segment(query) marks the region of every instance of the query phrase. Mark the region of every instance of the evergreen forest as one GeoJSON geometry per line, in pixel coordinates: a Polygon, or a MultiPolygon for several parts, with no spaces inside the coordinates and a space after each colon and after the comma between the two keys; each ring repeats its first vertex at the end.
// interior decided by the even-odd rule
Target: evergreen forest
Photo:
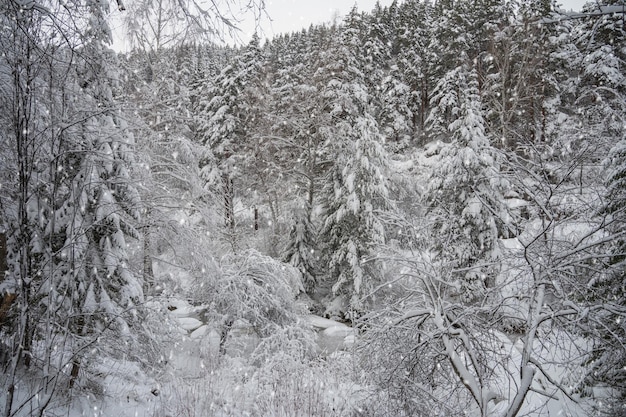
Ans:
{"type": "MultiPolygon", "coordinates": [[[[491,416],[622,416],[626,414],[626,20],[623,0],[591,0],[578,14],[565,14],[553,0],[401,0],[369,10],[353,9],[339,20],[267,39],[255,34],[247,45],[227,46],[218,39],[237,25],[226,12],[237,0],[203,2],[192,0],[2,0],[0,10],[0,416],[234,416],[284,417],[491,416]],[[111,49],[113,30],[124,30],[134,46],[128,53],[111,49]],[[116,8],[124,17],[124,28],[113,28],[109,15],[116,8]]],[[[245,1],[248,12],[261,16],[264,0],[245,1]]]]}

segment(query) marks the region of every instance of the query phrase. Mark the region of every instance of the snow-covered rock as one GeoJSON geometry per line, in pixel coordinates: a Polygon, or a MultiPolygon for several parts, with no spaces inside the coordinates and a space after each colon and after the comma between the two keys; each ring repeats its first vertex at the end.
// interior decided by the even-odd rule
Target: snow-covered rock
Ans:
{"type": "Polygon", "coordinates": [[[318,343],[321,353],[329,354],[339,350],[345,350],[349,345],[354,343],[354,329],[338,322],[339,325],[330,327],[318,333],[318,343]],[[348,343],[346,343],[346,339],[348,339],[348,343]]]}
{"type": "Polygon", "coordinates": [[[178,299],[171,299],[168,303],[168,309],[171,315],[175,317],[189,317],[195,313],[195,308],[186,301],[178,299]]]}
{"type": "Polygon", "coordinates": [[[345,350],[354,345],[356,338],[354,329],[342,323],[332,320],[313,315],[312,315],[307,318],[318,334],[317,340],[319,352],[326,355],[330,354],[339,350],[345,350]]]}
{"type": "Polygon", "coordinates": [[[196,329],[190,334],[190,338],[195,340],[196,339],[200,339],[204,337],[209,331],[209,329],[207,325],[202,325],[196,329]]]}
{"type": "Polygon", "coordinates": [[[219,332],[215,329],[211,328],[208,333],[205,339],[207,351],[212,358],[216,358],[219,356],[220,352],[221,336],[219,332]]]}
{"type": "Polygon", "coordinates": [[[340,323],[334,320],[324,318],[319,316],[313,315],[309,315],[307,318],[309,322],[317,332],[318,331],[324,330],[330,327],[341,326],[345,326],[345,324],[340,323]]]}
{"type": "Polygon", "coordinates": [[[344,347],[345,349],[349,349],[354,346],[354,345],[356,342],[356,335],[353,333],[348,335],[344,338],[344,343],[343,341],[344,347]]]}
{"type": "Polygon", "coordinates": [[[178,319],[183,329],[189,331],[193,331],[201,327],[203,324],[201,321],[195,318],[189,317],[179,317],[178,319]]]}

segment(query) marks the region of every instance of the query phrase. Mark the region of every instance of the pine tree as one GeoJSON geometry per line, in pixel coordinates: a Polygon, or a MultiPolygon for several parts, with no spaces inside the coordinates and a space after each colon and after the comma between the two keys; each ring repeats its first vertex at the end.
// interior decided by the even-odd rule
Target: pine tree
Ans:
{"type": "Polygon", "coordinates": [[[383,140],[376,122],[369,111],[368,94],[356,56],[349,46],[357,44],[358,32],[352,27],[348,26],[341,31],[341,41],[336,44],[332,52],[335,59],[320,69],[326,81],[321,92],[327,103],[326,110],[332,121],[332,156],[334,160],[324,191],[325,214],[320,236],[325,248],[325,260],[330,276],[332,295],[346,297],[351,309],[360,310],[364,307],[363,297],[376,279],[375,268],[368,269],[365,264],[367,257],[372,255],[376,246],[384,242],[384,228],[379,218],[379,212],[387,207],[387,186],[384,176],[387,160],[382,144],[383,140]]]}
{"type": "Polygon", "coordinates": [[[490,144],[486,134],[479,93],[476,71],[463,64],[446,75],[437,86],[437,92],[433,98],[434,107],[429,118],[431,128],[440,138],[449,142],[442,147],[438,161],[433,168],[425,196],[429,204],[429,216],[433,222],[433,235],[436,239],[435,247],[442,258],[450,268],[465,271],[460,273],[461,296],[466,300],[472,300],[479,296],[484,287],[493,285],[493,272],[488,266],[498,260],[497,242],[502,219],[505,219],[504,194],[507,188],[507,183],[499,172],[500,161],[490,144]]]}
{"type": "Polygon", "coordinates": [[[461,65],[468,58],[473,61],[476,51],[473,36],[471,17],[467,10],[471,5],[467,2],[456,2],[452,0],[437,1],[433,7],[432,17],[430,29],[432,33],[429,39],[428,51],[434,54],[430,57],[432,68],[432,73],[437,77],[441,77],[448,71],[461,65]]]}
{"type": "Polygon", "coordinates": [[[283,253],[283,260],[298,269],[302,275],[302,280],[305,290],[308,294],[312,295],[317,288],[318,282],[318,266],[316,250],[317,246],[315,229],[309,218],[310,210],[307,209],[296,215],[293,225],[289,233],[289,237],[287,245],[283,253]]]}
{"type": "Polygon", "coordinates": [[[376,118],[380,112],[382,107],[383,83],[386,75],[389,71],[392,60],[391,55],[391,49],[388,45],[392,42],[390,32],[387,26],[383,24],[383,20],[385,12],[378,2],[374,10],[369,14],[364,14],[362,18],[363,24],[367,29],[360,29],[359,38],[364,40],[362,44],[354,47],[354,52],[359,55],[358,59],[363,70],[366,86],[370,94],[370,100],[372,107],[372,113],[376,118]]]}
{"type": "Polygon", "coordinates": [[[262,124],[265,106],[263,90],[265,85],[262,79],[263,73],[263,58],[259,38],[255,35],[243,52],[234,58],[233,62],[222,70],[220,74],[200,96],[197,112],[198,120],[197,140],[207,148],[207,154],[212,156],[202,159],[200,169],[207,181],[220,177],[222,195],[224,200],[224,217],[226,226],[232,231],[235,227],[234,204],[234,178],[239,174],[248,174],[255,168],[251,158],[258,149],[259,129],[262,124]],[[207,176],[207,174],[216,172],[220,174],[207,176]]]}
{"type": "Polygon", "coordinates": [[[258,36],[254,36],[242,54],[237,56],[231,64],[224,68],[218,77],[205,89],[197,110],[200,121],[198,139],[201,143],[211,149],[225,170],[230,165],[235,165],[237,156],[245,146],[250,145],[250,135],[257,110],[253,109],[252,97],[254,90],[260,83],[262,59],[258,36]]]}
{"type": "Polygon", "coordinates": [[[329,269],[333,277],[332,294],[347,294],[350,298],[350,306],[358,311],[364,307],[362,298],[376,279],[374,268],[367,269],[365,265],[367,256],[372,256],[377,246],[384,243],[384,227],[379,218],[379,211],[387,207],[387,188],[383,174],[386,163],[386,156],[374,120],[366,116],[356,119],[357,126],[341,139],[350,141],[338,156],[337,163],[331,172],[330,183],[326,198],[328,199],[324,225],[321,232],[325,242],[329,269]]]}
{"type": "Polygon", "coordinates": [[[398,66],[394,66],[389,70],[389,75],[384,78],[380,92],[381,98],[379,119],[379,123],[381,131],[384,135],[387,142],[403,143],[407,143],[413,138],[413,132],[412,128],[414,115],[410,108],[411,102],[411,94],[410,87],[403,82],[398,66]]]}
{"type": "Polygon", "coordinates": [[[142,297],[141,286],[129,269],[126,237],[138,237],[134,227],[138,214],[138,196],[130,180],[129,173],[132,162],[132,139],[115,105],[111,83],[112,52],[106,48],[110,33],[104,19],[108,7],[97,2],[89,2],[86,8],[76,2],[76,21],[86,25],[81,33],[57,23],[67,17],[68,9],[50,3],[56,14],[43,7],[34,7],[25,11],[15,2],[2,6],[2,17],[14,22],[0,41],[14,43],[11,53],[3,56],[3,65],[14,66],[14,78],[9,86],[14,98],[9,113],[13,115],[14,123],[8,137],[16,151],[10,158],[18,169],[20,180],[13,197],[15,212],[8,218],[11,256],[9,273],[2,283],[3,289],[16,293],[16,302],[12,307],[12,364],[6,368],[12,376],[8,381],[10,394],[6,403],[6,414],[11,414],[16,371],[21,360],[28,367],[33,356],[44,369],[39,395],[28,400],[33,408],[43,413],[58,384],[58,379],[71,363],[68,379],[71,387],[79,380],[79,369],[87,369],[95,351],[85,347],[100,339],[98,351],[111,355],[111,336],[131,338],[129,327],[142,297]]]}
{"type": "Polygon", "coordinates": [[[316,82],[315,72],[324,48],[324,43],[329,41],[328,29],[320,27],[312,27],[307,31],[302,31],[289,40],[289,44],[282,47],[283,53],[276,69],[271,92],[272,98],[272,132],[280,138],[275,153],[281,163],[282,176],[290,185],[287,191],[295,203],[289,206],[295,213],[283,257],[299,269],[303,276],[307,293],[313,295],[318,286],[320,271],[319,266],[318,225],[319,221],[314,212],[314,208],[318,205],[322,187],[321,183],[328,169],[330,116],[323,111],[325,102],[319,93],[320,86],[316,82]]]}
{"type": "Polygon", "coordinates": [[[624,73],[624,63],[626,59],[626,52],[622,46],[626,40],[626,28],[623,23],[623,16],[615,14],[601,16],[584,20],[573,29],[573,40],[579,51],[576,62],[580,72],[575,104],[584,116],[584,124],[593,129],[596,135],[601,134],[608,146],[603,149],[606,153],[615,141],[615,137],[620,137],[624,130],[624,112],[625,108],[623,98],[626,94],[626,77],[624,73]]]}
{"type": "MultiPolygon", "coordinates": [[[[82,105],[93,111],[93,115],[80,125],[80,143],[77,148],[81,150],[83,156],[73,161],[78,168],[76,174],[71,180],[71,190],[66,203],[57,214],[62,219],[72,212],[71,221],[67,226],[64,262],[71,274],[70,281],[65,283],[70,294],[75,294],[71,308],[84,314],[70,321],[70,331],[78,340],[76,349],[81,348],[83,343],[110,329],[117,335],[131,340],[130,327],[138,316],[137,308],[143,300],[142,284],[133,274],[128,263],[127,238],[140,238],[135,226],[139,220],[140,201],[139,195],[130,178],[130,170],[134,160],[133,151],[134,141],[126,123],[116,107],[111,81],[117,78],[113,71],[115,55],[106,45],[112,43],[110,31],[105,19],[107,7],[98,3],[92,3],[89,9],[91,23],[86,32],[85,57],[84,65],[78,68],[79,77],[78,82],[87,95],[82,98],[82,105]]],[[[76,355],[73,360],[72,383],[75,379],[86,355],[76,355]]]]}
{"type": "Polygon", "coordinates": [[[589,333],[596,338],[594,348],[587,359],[588,369],[584,383],[588,386],[604,384],[616,390],[615,401],[610,405],[615,407],[616,416],[622,406],[622,402],[626,396],[626,350],[621,342],[626,338],[626,322],[623,316],[623,311],[626,306],[626,240],[624,236],[626,229],[626,135],[611,149],[606,162],[608,170],[605,203],[601,213],[606,219],[609,226],[607,231],[614,237],[605,249],[611,257],[603,264],[607,271],[589,284],[587,298],[591,305],[599,305],[603,307],[595,320],[589,324],[589,333]]]}
{"type": "MultiPolygon", "coordinates": [[[[573,70],[570,66],[576,59],[572,54],[568,23],[543,25],[538,21],[548,16],[552,9],[547,10],[545,2],[525,2],[517,13],[504,6],[496,9],[496,14],[502,16],[502,20],[515,19],[516,25],[506,25],[499,24],[488,51],[480,62],[483,70],[482,90],[484,101],[492,111],[489,116],[488,124],[493,135],[499,137],[500,146],[520,152],[536,152],[535,147],[543,148],[554,145],[559,130],[564,127],[558,125],[559,112],[565,98],[572,94],[571,84],[567,79],[573,70]]],[[[545,152],[541,157],[546,158],[545,152]]]]}
{"type": "Polygon", "coordinates": [[[626,31],[623,25],[623,16],[606,15],[582,21],[574,30],[576,43],[581,54],[579,91],[575,104],[579,106],[583,127],[594,140],[594,151],[588,159],[589,167],[586,171],[591,172],[596,163],[603,158],[605,151],[609,149],[603,165],[605,169],[599,172],[599,177],[605,181],[606,189],[599,214],[606,225],[606,231],[612,238],[601,255],[608,254],[609,258],[601,258],[604,273],[590,282],[587,287],[586,299],[593,308],[601,307],[594,320],[589,323],[589,333],[594,339],[594,346],[587,359],[587,370],[584,387],[592,387],[599,384],[608,386],[615,390],[613,400],[608,404],[611,415],[620,415],[623,411],[623,402],[626,397],[626,351],[622,342],[626,336],[626,321],[622,315],[626,306],[626,239],[624,235],[626,231],[626,130],[625,126],[626,79],[624,75],[626,52],[623,47],[626,37],[626,31]]]}

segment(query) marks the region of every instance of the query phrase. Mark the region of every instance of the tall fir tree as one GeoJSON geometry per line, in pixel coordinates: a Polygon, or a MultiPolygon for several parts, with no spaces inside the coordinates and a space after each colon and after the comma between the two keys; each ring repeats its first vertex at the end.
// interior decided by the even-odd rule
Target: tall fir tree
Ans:
{"type": "Polygon", "coordinates": [[[134,227],[139,214],[139,200],[129,176],[133,142],[115,101],[112,88],[114,53],[105,46],[111,39],[105,17],[108,5],[104,3],[75,1],[69,10],[50,2],[50,8],[35,6],[26,10],[13,0],[1,8],[2,16],[12,22],[13,31],[3,34],[2,43],[14,43],[10,54],[3,55],[3,64],[15,67],[14,77],[6,92],[12,91],[13,100],[2,104],[11,106],[14,123],[7,136],[16,151],[11,160],[15,161],[20,180],[13,197],[14,205],[9,221],[9,251],[11,255],[9,272],[1,284],[4,291],[15,292],[16,300],[8,313],[12,318],[12,360],[8,370],[9,395],[5,404],[7,416],[17,405],[13,401],[17,365],[30,365],[30,358],[38,358],[37,364],[44,368],[40,396],[27,399],[42,414],[54,389],[67,370],[70,387],[83,380],[79,376],[90,373],[90,362],[97,359],[96,352],[113,355],[112,340],[133,339],[129,328],[137,315],[137,308],[143,298],[141,284],[132,273],[128,264],[127,237],[138,237],[134,227]],[[77,27],[58,25],[72,9],[77,27]],[[96,339],[101,341],[95,349],[87,349],[96,339]]]}
{"type": "MultiPolygon", "coordinates": [[[[585,158],[589,167],[585,171],[590,174],[604,158],[603,169],[591,178],[603,178],[606,186],[599,214],[606,225],[606,232],[611,238],[607,245],[602,248],[609,257],[601,257],[604,272],[587,284],[586,300],[592,308],[601,307],[595,319],[589,321],[589,333],[594,339],[594,345],[586,359],[585,391],[596,385],[606,385],[614,390],[611,400],[607,402],[608,415],[623,415],[623,402],[626,397],[626,352],[623,341],[626,336],[626,321],[623,316],[626,306],[626,212],[626,98],[626,47],[626,29],[623,15],[613,14],[582,20],[573,30],[573,38],[579,52],[579,75],[575,102],[581,119],[580,128],[583,137],[593,140],[593,152],[585,158]]],[[[586,178],[585,189],[591,186],[586,178]]],[[[592,11],[596,9],[586,8],[582,11],[592,11]]],[[[602,4],[617,4],[609,1],[602,4]]]]}
{"type": "Polygon", "coordinates": [[[584,383],[588,388],[598,384],[605,384],[615,390],[614,400],[610,404],[617,416],[626,397],[626,350],[622,342],[626,336],[626,323],[623,319],[623,312],[626,306],[626,138],[624,134],[611,150],[605,163],[607,170],[605,203],[601,210],[608,225],[607,230],[613,238],[605,249],[610,257],[604,262],[605,272],[589,283],[587,296],[589,304],[603,307],[595,321],[590,321],[589,333],[595,338],[594,347],[586,360],[588,367],[584,383]]]}
{"type": "Polygon", "coordinates": [[[263,120],[265,96],[262,91],[265,85],[262,79],[264,62],[259,38],[256,34],[240,55],[235,56],[230,65],[226,66],[215,80],[209,81],[209,85],[201,86],[204,92],[199,94],[200,98],[196,112],[198,119],[197,139],[205,148],[206,155],[200,161],[200,171],[207,184],[220,187],[224,203],[224,217],[226,226],[231,230],[235,227],[234,204],[234,179],[254,166],[250,158],[258,148],[258,128],[263,120]]]}
{"type": "Polygon", "coordinates": [[[367,90],[355,51],[351,46],[358,44],[358,27],[348,25],[341,29],[340,41],[335,43],[332,51],[333,59],[318,71],[326,77],[319,77],[326,82],[321,88],[321,93],[326,102],[326,110],[332,122],[331,146],[333,162],[324,191],[323,201],[325,209],[320,239],[325,248],[325,260],[329,274],[332,296],[344,298],[344,309],[363,310],[365,303],[364,297],[376,279],[375,261],[366,266],[368,258],[374,254],[376,246],[384,242],[384,228],[380,220],[380,211],[387,207],[387,186],[384,174],[387,163],[387,156],[382,145],[383,139],[376,122],[370,112],[367,90]]]}
{"type": "Polygon", "coordinates": [[[507,218],[504,197],[508,184],[499,171],[501,162],[497,153],[492,147],[486,134],[476,71],[465,64],[449,72],[438,84],[433,100],[433,109],[429,117],[429,124],[438,137],[449,142],[442,145],[437,163],[432,168],[431,177],[424,196],[429,204],[428,217],[432,220],[433,234],[438,237],[435,247],[440,257],[449,268],[460,271],[456,274],[461,290],[459,296],[469,301],[479,298],[485,287],[493,287],[495,270],[490,266],[498,262],[498,239],[503,219],[507,218]]]}

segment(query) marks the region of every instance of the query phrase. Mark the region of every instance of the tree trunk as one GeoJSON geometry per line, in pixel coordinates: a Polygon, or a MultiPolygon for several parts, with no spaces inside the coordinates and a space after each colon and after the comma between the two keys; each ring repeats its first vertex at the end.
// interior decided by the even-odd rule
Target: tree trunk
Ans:
{"type": "Polygon", "coordinates": [[[257,207],[255,206],[253,210],[254,212],[254,230],[257,231],[259,230],[259,212],[257,207]]]}
{"type": "MultiPolygon", "coordinates": [[[[5,279],[5,274],[8,268],[7,259],[7,242],[5,233],[0,233],[0,283],[5,279]]],[[[9,310],[13,302],[16,298],[18,294],[12,293],[1,294],[2,298],[2,301],[0,305],[0,326],[5,322],[9,310]]]]}
{"type": "Polygon", "coordinates": [[[225,226],[233,230],[235,226],[234,212],[233,189],[233,180],[226,174],[222,175],[223,183],[224,202],[225,218],[225,226]]]}
{"type": "Polygon", "coordinates": [[[7,242],[5,233],[0,233],[0,282],[4,281],[5,273],[7,270],[7,242]]]}
{"type": "Polygon", "coordinates": [[[26,368],[30,367],[32,359],[32,350],[33,330],[30,324],[30,314],[28,314],[24,329],[23,346],[23,363],[26,368]]]}
{"type": "Polygon", "coordinates": [[[154,275],[152,261],[152,256],[151,233],[150,227],[151,215],[151,209],[147,208],[145,216],[143,230],[143,281],[144,293],[148,295],[149,289],[154,285],[154,275]]]}
{"type": "Polygon", "coordinates": [[[4,417],[10,417],[11,415],[12,406],[14,395],[15,388],[14,379],[14,374],[12,380],[7,390],[7,395],[4,413],[4,417]]]}
{"type": "Polygon", "coordinates": [[[74,387],[75,383],[78,378],[80,369],[80,358],[77,357],[76,356],[72,362],[72,366],[70,374],[69,387],[70,389],[74,387]]]}

